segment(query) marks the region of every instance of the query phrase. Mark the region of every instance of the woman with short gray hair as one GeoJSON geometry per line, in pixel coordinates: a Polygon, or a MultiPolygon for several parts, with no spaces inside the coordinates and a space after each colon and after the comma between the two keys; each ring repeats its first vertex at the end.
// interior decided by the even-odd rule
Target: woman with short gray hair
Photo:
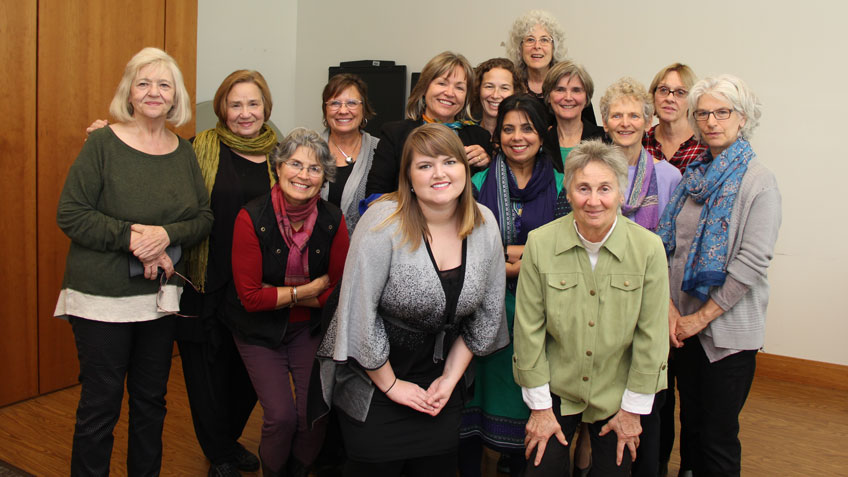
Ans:
{"type": "Polygon", "coordinates": [[[781,221],[781,197],[775,177],[757,158],[748,140],[760,117],[760,101],[741,79],[729,74],[700,80],[689,93],[689,119],[696,136],[709,147],[695,162],[689,165],[679,187],[672,196],[657,230],[664,243],[669,262],[671,301],[669,312],[670,338],[675,351],[676,373],[680,397],[681,459],[697,475],[740,475],[741,459],[738,416],[744,404],[754,376],[757,352],[764,344],[766,310],[769,292],[767,273],[781,221]]]}
{"type": "Polygon", "coordinates": [[[335,164],[326,143],[316,131],[296,127],[271,153],[269,158],[277,182],[268,193],[248,203],[238,214],[234,227],[232,260],[233,282],[227,294],[227,308],[234,339],[264,411],[260,450],[263,476],[304,475],[320,450],[324,434],[323,420],[310,428],[306,416],[306,397],[315,353],[321,340],[320,323],[322,307],[340,279],[348,249],[348,235],[344,219],[338,207],[321,199],[319,193],[323,185],[335,175],[335,164]]]}

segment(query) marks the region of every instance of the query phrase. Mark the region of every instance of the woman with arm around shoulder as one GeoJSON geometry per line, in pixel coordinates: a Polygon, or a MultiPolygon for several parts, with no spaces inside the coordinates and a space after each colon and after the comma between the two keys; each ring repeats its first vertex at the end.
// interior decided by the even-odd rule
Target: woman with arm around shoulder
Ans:
{"type": "Polygon", "coordinates": [[[653,96],[654,109],[659,122],[648,130],[647,134],[643,139],[643,146],[657,159],[664,159],[684,173],[687,165],[699,157],[706,148],[697,138],[688,120],[688,110],[687,97],[697,78],[691,68],[681,63],[673,63],[659,71],[652,80],[649,90],[653,96]]]}
{"type": "Polygon", "coordinates": [[[327,142],[336,165],[336,176],[334,182],[326,182],[321,191],[321,198],[339,207],[343,211],[350,236],[359,220],[359,203],[365,196],[366,183],[374,158],[379,140],[363,130],[369,118],[375,115],[368,98],[367,84],[358,76],[351,74],[340,74],[331,78],[325,87],[322,96],[322,112],[326,129],[322,135],[327,142]]]}
{"type": "Polygon", "coordinates": [[[54,315],[70,320],[79,356],[81,389],[72,452],[71,475],[108,475],[114,428],[120,414],[125,380],[129,398],[130,416],[127,472],[132,475],[156,475],[160,472],[165,401],[174,336],[174,314],[178,308],[183,280],[172,277],[175,272],[185,273],[185,260],[171,261],[208,234],[212,224],[209,200],[191,145],[166,128],[167,121],[180,126],[191,118],[191,105],[179,68],[171,57],[157,48],[144,48],[128,62],[109,110],[118,122],[91,134],[70,170],[61,195],[57,215],[58,226],[71,238],[63,284],[54,315]]]}
{"type": "Polygon", "coordinates": [[[318,454],[322,443],[324,428],[320,423],[312,427],[307,425],[306,398],[315,351],[320,341],[320,322],[321,308],[340,278],[348,248],[348,237],[343,216],[337,207],[320,199],[319,193],[324,181],[333,179],[335,166],[326,143],[315,131],[297,127],[271,152],[270,159],[277,182],[270,192],[248,203],[237,216],[234,230],[232,259],[233,285],[228,292],[227,303],[234,339],[264,411],[260,450],[260,458],[264,476],[302,475],[318,454]]]}
{"type": "Polygon", "coordinates": [[[488,354],[507,344],[503,306],[504,278],[503,251],[493,215],[473,200],[465,150],[456,135],[443,125],[429,124],[413,130],[404,147],[399,190],[372,205],[362,217],[353,237],[337,310],[320,350],[324,395],[337,409],[348,458],[345,476],[452,476],[456,472],[459,420],[467,385],[463,377],[472,356],[488,354]]]}
{"type": "Polygon", "coordinates": [[[487,166],[490,160],[491,150],[489,133],[471,120],[470,106],[473,96],[472,91],[474,72],[466,58],[459,54],[447,51],[433,57],[422,70],[420,78],[411,92],[406,107],[406,119],[385,124],[381,131],[380,142],[375,152],[374,162],[367,179],[366,196],[389,193],[398,190],[401,156],[406,139],[414,128],[426,123],[442,123],[452,129],[459,137],[463,144],[467,160],[472,167],[479,170],[487,166]]]}
{"type": "Polygon", "coordinates": [[[663,240],[669,261],[671,300],[669,314],[670,338],[675,349],[676,374],[680,398],[681,440],[681,458],[696,475],[739,475],[741,466],[738,416],[744,404],[754,376],[757,349],[763,347],[769,286],[767,275],[781,221],[781,200],[775,176],[758,160],[748,140],[761,117],[759,100],[741,79],[729,74],[699,80],[688,94],[689,123],[708,148],[695,163],[690,164],[662,217],[657,232],[663,240]]]}

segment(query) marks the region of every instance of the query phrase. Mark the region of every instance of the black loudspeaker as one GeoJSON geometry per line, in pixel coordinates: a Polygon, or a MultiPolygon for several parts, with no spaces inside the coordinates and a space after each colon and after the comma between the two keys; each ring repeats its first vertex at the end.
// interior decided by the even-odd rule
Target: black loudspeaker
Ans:
{"type": "Polygon", "coordinates": [[[406,65],[395,65],[393,61],[384,61],[363,60],[359,61],[343,62],[338,66],[329,67],[329,78],[342,73],[355,74],[362,78],[368,87],[368,99],[376,114],[373,118],[369,119],[364,129],[375,137],[379,137],[380,128],[385,123],[403,119],[406,99],[406,65]]]}

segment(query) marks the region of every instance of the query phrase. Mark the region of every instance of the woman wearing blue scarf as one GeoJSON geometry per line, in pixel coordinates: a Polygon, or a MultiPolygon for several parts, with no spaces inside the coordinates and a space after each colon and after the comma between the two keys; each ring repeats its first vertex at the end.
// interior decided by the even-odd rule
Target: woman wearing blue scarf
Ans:
{"type": "MultiPolygon", "coordinates": [[[[471,180],[478,192],[478,202],[492,210],[498,222],[505,253],[507,282],[506,305],[508,328],[512,337],[516,285],[525,242],[530,231],[557,218],[555,207],[563,182],[562,174],[554,170],[553,162],[542,147],[542,136],[547,129],[546,113],[541,103],[529,94],[515,94],[500,103],[493,139],[500,147],[489,168],[474,175],[471,180]]],[[[460,474],[464,477],[480,475],[481,443],[509,456],[511,475],[518,475],[524,467],[524,429],[530,412],[522,399],[521,390],[512,377],[512,363],[513,348],[511,343],[505,349],[485,357],[475,358],[475,391],[473,399],[464,410],[461,431],[460,474]]]]}
{"type": "Polygon", "coordinates": [[[738,439],[738,418],[753,380],[757,350],[763,346],[769,287],[767,273],[781,221],[781,200],[775,176],[757,160],[748,140],[761,115],[759,101],[742,80],[729,74],[699,81],[689,93],[689,119],[696,136],[709,147],[700,158],[688,166],[661,219],[657,231],[663,240],[669,260],[671,302],[669,316],[671,343],[677,350],[681,429],[681,468],[692,469],[695,475],[740,475],[741,445],[738,439]]]}

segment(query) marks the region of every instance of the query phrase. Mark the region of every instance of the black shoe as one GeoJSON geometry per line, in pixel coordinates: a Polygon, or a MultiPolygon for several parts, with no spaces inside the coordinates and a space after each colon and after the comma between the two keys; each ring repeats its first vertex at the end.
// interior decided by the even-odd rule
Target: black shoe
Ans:
{"type": "Polygon", "coordinates": [[[258,457],[254,454],[247,450],[244,446],[237,442],[238,448],[234,457],[235,459],[235,465],[239,471],[253,472],[259,470],[260,464],[258,457]]]}
{"type": "Polygon", "coordinates": [[[221,464],[211,464],[208,473],[208,477],[241,477],[241,474],[234,464],[230,463],[225,463],[221,464]]]}
{"type": "Polygon", "coordinates": [[[286,477],[308,477],[309,473],[308,467],[298,460],[292,456],[290,456],[287,462],[286,467],[286,477]]]}

